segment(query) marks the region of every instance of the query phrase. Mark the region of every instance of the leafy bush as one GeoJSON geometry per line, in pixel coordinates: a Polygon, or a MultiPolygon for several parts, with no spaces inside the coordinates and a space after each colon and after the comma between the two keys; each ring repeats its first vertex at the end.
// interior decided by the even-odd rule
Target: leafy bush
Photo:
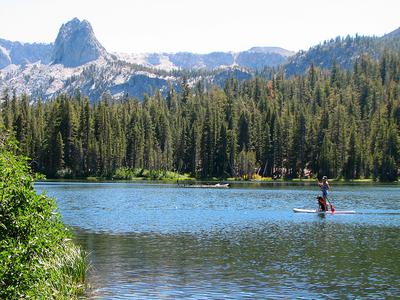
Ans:
{"type": "Polygon", "coordinates": [[[69,168],[62,168],[64,169],[57,170],[56,175],[55,177],[58,178],[73,178],[73,173],[71,169],[69,168]]]}
{"type": "Polygon", "coordinates": [[[131,180],[135,178],[142,177],[143,173],[143,169],[137,168],[118,168],[113,176],[113,179],[126,180],[131,180]]]}
{"type": "Polygon", "coordinates": [[[113,179],[126,180],[142,179],[153,180],[175,181],[176,180],[185,180],[190,179],[189,175],[185,174],[181,174],[174,172],[163,170],[148,170],[140,168],[118,168],[113,175],[113,179]]]}
{"type": "Polygon", "coordinates": [[[16,154],[17,148],[15,142],[4,133],[0,133],[0,270],[0,299],[36,298],[75,298],[84,292],[84,281],[87,264],[85,253],[72,242],[70,232],[62,223],[60,215],[56,210],[55,201],[43,194],[38,196],[34,188],[34,178],[29,167],[27,158],[16,154]]]}

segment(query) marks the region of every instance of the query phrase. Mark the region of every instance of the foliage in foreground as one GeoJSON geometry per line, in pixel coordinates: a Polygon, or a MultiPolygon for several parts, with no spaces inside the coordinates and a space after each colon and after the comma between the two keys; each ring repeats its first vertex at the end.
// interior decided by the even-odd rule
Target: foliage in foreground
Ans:
{"type": "Polygon", "coordinates": [[[38,195],[33,186],[34,180],[27,162],[27,158],[15,154],[17,148],[14,142],[4,132],[0,132],[0,269],[0,299],[37,298],[45,299],[54,298],[76,298],[83,293],[85,274],[87,266],[85,253],[71,241],[71,234],[61,221],[60,215],[56,211],[56,206],[54,200],[44,195],[38,195]]]}

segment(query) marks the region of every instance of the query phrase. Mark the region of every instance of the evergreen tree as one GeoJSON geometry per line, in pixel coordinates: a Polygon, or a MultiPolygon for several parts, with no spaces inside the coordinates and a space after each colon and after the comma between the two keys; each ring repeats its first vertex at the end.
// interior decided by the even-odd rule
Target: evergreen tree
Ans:
{"type": "Polygon", "coordinates": [[[240,151],[245,150],[250,148],[250,126],[250,122],[248,114],[246,111],[242,111],[239,118],[238,125],[238,150],[240,151]]]}
{"type": "Polygon", "coordinates": [[[54,157],[54,168],[53,172],[55,173],[62,170],[64,166],[64,145],[61,133],[59,132],[58,132],[55,145],[53,157],[54,157]]]}
{"type": "Polygon", "coordinates": [[[212,140],[212,126],[210,118],[210,110],[208,106],[207,109],[204,120],[203,125],[201,140],[201,149],[200,158],[202,171],[201,176],[205,178],[212,176],[213,166],[213,158],[212,153],[213,149],[212,140]]]}
{"type": "Polygon", "coordinates": [[[319,159],[318,164],[319,168],[318,172],[319,176],[326,176],[330,177],[331,175],[331,163],[330,159],[331,155],[331,144],[329,140],[327,135],[324,135],[324,137],[320,151],[319,159]]]}
{"type": "Polygon", "coordinates": [[[216,165],[216,176],[219,177],[227,177],[225,176],[229,174],[228,162],[227,151],[228,144],[226,127],[224,123],[222,123],[220,129],[219,140],[217,146],[216,161],[215,159],[216,165]]]}

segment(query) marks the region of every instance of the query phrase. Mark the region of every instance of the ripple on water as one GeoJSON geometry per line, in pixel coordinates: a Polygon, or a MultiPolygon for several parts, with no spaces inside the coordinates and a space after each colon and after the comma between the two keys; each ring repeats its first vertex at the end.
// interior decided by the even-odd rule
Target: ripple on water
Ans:
{"type": "Polygon", "coordinates": [[[90,254],[93,270],[88,276],[94,287],[91,293],[92,298],[149,299],[161,298],[176,299],[229,299],[302,298],[308,299],[323,298],[378,298],[393,297],[400,294],[400,272],[399,205],[394,199],[400,199],[399,188],[349,187],[339,187],[334,189],[334,202],[336,207],[342,209],[355,209],[362,213],[353,215],[331,215],[323,216],[292,213],[292,207],[315,207],[314,197],[317,192],[311,187],[302,187],[255,189],[238,188],[221,190],[211,189],[187,189],[170,186],[128,184],[72,184],[52,185],[38,185],[38,189],[47,189],[49,194],[56,197],[65,222],[74,228],[77,240],[90,254]]]}

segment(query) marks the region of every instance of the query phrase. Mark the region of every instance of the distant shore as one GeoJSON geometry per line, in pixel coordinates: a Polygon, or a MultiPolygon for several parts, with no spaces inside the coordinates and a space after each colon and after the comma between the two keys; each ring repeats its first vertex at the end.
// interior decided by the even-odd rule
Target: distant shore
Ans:
{"type": "MultiPolygon", "coordinates": [[[[84,177],[82,178],[49,178],[37,181],[38,182],[94,182],[106,182],[110,183],[115,182],[149,183],[172,184],[183,185],[181,186],[199,185],[228,184],[232,185],[247,184],[251,185],[254,184],[302,184],[311,185],[316,183],[316,179],[277,179],[275,180],[271,178],[255,179],[246,180],[237,178],[217,179],[213,178],[203,179],[188,178],[182,179],[177,178],[175,179],[157,179],[157,180],[139,177],[128,179],[116,179],[104,177],[84,177]]],[[[395,185],[400,183],[399,181],[389,182],[385,182],[375,181],[371,179],[356,179],[352,180],[336,179],[329,179],[329,182],[337,185],[356,184],[376,184],[381,185],[393,184],[395,185]]]]}

